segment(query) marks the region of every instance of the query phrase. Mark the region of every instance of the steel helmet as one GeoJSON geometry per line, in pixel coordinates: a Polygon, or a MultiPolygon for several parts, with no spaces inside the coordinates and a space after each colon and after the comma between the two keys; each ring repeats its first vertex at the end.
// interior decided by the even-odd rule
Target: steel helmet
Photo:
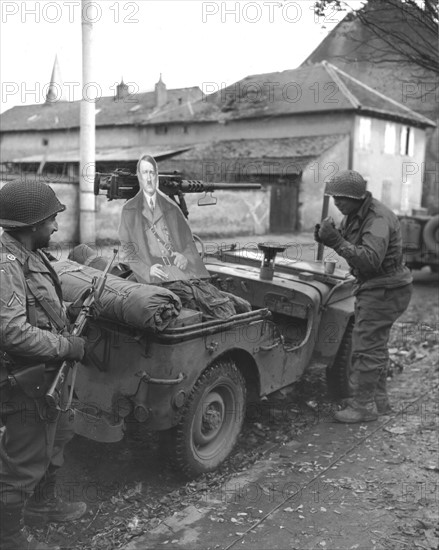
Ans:
{"type": "Polygon", "coordinates": [[[358,172],[351,170],[341,170],[327,182],[325,190],[325,195],[328,195],[337,197],[346,197],[354,199],[363,199],[366,195],[366,181],[358,172]]]}
{"type": "Polygon", "coordinates": [[[10,229],[15,229],[32,226],[43,221],[57,213],[65,210],[66,206],[61,204],[52,188],[46,184],[38,181],[17,180],[6,183],[0,190],[0,226],[10,229]]]}

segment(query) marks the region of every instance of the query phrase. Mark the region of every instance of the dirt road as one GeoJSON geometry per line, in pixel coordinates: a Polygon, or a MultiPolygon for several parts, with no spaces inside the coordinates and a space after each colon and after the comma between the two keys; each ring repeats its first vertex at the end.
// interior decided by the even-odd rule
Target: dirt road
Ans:
{"type": "Polygon", "coordinates": [[[143,431],[138,424],[130,426],[126,438],[118,444],[99,444],[77,437],[69,445],[59,491],[64,498],[80,498],[87,501],[90,510],[83,519],[70,525],[52,525],[40,534],[73,550],[171,548],[201,550],[238,547],[253,550],[269,548],[384,549],[437,548],[438,472],[437,455],[438,397],[438,287],[435,279],[427,270],[416,274],[415,292],[409,309],[394,329],[392,336],[393,377],[390,383],[390,394],[399,416],[373,423],[348,426],[332,424],[330,413],[337,405],[327,393],[324,372],[311,369],[301,382],[252,406],[235,454],[216,472],[189,483],[167,467],[159,449],[157,435],[143,431]]]}

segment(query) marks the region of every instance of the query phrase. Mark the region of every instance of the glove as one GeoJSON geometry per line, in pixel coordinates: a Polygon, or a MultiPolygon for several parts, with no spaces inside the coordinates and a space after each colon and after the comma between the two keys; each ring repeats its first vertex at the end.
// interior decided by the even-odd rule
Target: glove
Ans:
{"type": "Polygon", "coordinates": [[[317,243],[322,244],[322,242],[319,236],[319,232],[321,225],[319,224],[315,224],[314,231],[314,235],[313,233],[314,239],[317,243]]]}
{"type": "Polygon", "coordinates": [[[335,227],[335,225],[332,219],[325,218],[320,224],[320,228],[318,232],[318,236],[322,243],[331,248],[335,248],[343,242],[343,238],[341,236],[339,232],[335,227]]]}
{"type": "MultiPolygon", "coordinates": [[[[91,294],[93,290],[89,288],[74,302],[67,307],[67,315],[70,322],[74,322],[78,316],[85,300],[91,294]]],[[[102,312],[103,308],[102,304],[99,300],[95,299],[95,300],[89,309],[88,317],[90,317],[93,319],[97,319],[102,312]]]]}
{"type": "Polygon", "coordinates": [[[84,337],[74,336],[67,336],[66,339],[70,342],[71,347],[68,353],[65,357],[65,359],[75,361],[79,361],[83,360],[85,355],[86,349],[86,345],[87,341],[84,337]]]}

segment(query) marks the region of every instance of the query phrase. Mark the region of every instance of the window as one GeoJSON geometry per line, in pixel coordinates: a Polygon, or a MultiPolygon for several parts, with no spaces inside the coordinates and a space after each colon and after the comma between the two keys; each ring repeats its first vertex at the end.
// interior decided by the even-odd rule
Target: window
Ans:
{"type": "Polygon", "coordinates": [[[50,141],[46,138],[43,138],[42,141],[42,145],[44,146],[48,146],[49,142],[50,141]]]}
{"type": "Polygon", "coordinates": [[[186,134],[188,133],[188,127],[189,126],[185,125],[183,127],[183,133],[186,134]]]}
{"type": "Polygon", "coordinates": [[[384,153],[389,154],[395,154],[396,150],[395,145],[396,147],[396,128],[395,124],[391,123],[386,123],[385,129],[384,142],[384,153]]]}
{"type": "Polygon", "coordinates": [[[400,141],[400,155],[413,156],[414,152],[414,133],[413,128],[407,127],[409,126],[405,126],[401,128],[400,141]]]}
{"type": "Polygon", "coordinates": [[[359,144],[360,148],[364,149],[368,149],[370,147],[371,139],[371,123],[372,123],[371,119],[365,118],[360,118],[359,127],[359,144]]]}
{"type": "Polygon", "coordinates": [[[161,125],[155,127],[155,134],[159,135],[163,135],[167,134],[168,130],[168,127],[166,126],[161,125]]]}

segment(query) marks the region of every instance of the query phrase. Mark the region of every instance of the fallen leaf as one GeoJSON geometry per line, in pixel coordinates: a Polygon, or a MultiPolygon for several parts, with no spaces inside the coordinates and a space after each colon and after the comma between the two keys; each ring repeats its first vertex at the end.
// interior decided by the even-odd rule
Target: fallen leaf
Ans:
{"type": "Polygon", "coordinates": [[[385,429],[383,430],[396,435],[402,435],[408,433],[409,430],[408,429],[401,426],[396,426],[394,427],[386,427],[382,429],[385,429]]]}

